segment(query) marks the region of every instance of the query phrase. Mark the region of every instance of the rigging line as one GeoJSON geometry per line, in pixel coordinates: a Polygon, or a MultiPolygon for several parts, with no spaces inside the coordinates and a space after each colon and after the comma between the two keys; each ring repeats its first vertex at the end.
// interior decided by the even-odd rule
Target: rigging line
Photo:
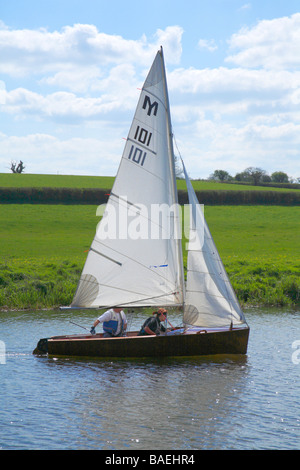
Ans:
{"type": "MultiPolygon", "coordinates": [[[[127,289],[120,287],[110,285],[102,283],[99,283],[96,285],[111,289],[113,290],[113,289],[127,293],[135,295],[143,295],[139,292],[135,292],[137,291],[127,289]]],[[[153,299],[166,296],[166,297],[170,295],[174,295],[178,292],[176,291],[172,290],[168,292],[166,292],[157,296],[149,297],[144,298],[146,299],[140,299],[137,301],[132,301],[128,303],[130,303],[135,302],[133,303],[138,302],[142,300],[146,300],[153,299]]]]}
{"type": "MultiPolygon", "coordinates": [[[[140,170],[144,171],[156,179],[165,184],[165,178],[164,178],[159,175],[154,173],[148,169],[144,166],[140,166],[140,170]]],[[[133,165],[137,165],[132,160],[128,160],[130,159],[124,157],[124,153],[122,159],[124,159],[127,163],[133,165]]],[[[168,195],[172,194],[168,189],[168,195]]]]}
{"type": "Polygon", "coordinates": [[[228,278],[224,279],[223,277],[223,273],[217,272],[219,273],[208,272],[192,269],[187,270],[192,273],[197,273],[201,275],[219,276],[219,280],[220,278],[224,283],[228,282],[227,283],[231,284],[229,279],[228,278]]]}
{"type": "Polygon", "coordinates": [[[172,134],[176,148],[178,152],[179,156],[181,160],[182,161],[183,161],[182,158],[179,148],[177,144],[177,143],[174,132],[173,131],[172,129],[172,134]]]}
{"type": "MultiPolygon", "coordinates": [[[[167,297],[171,295],[175,295],[177,292],[172,290],[168,292],[161,294],[157,296],[146,297],[135,300],[129,301],[125,303],[115,305],[114,303],[113,307],[118,305],[123,306],[129,304],[135,304],[142,301],[143,302],[145,301],[163,297],[167,297]]],[[[101,283],[97,283],[98,287],[99,286],[107,287],[111,289],[115,289],[119,291],[121,291],[132,294],[139,294],[140,296],[140,293],[132,290],[122,288],[109,285],[101,283]]],[[[89,280],[85,280],[86,283],[97,284],[94,282],[89,280]]],[[[176,306],[182,304],[175,304],[176,306]]],[[[104,306],[103,306],[103,308],[109,308],[104,306]]],[[[96,308],[101,308],[101,306],[100,306],[96,308]]]]}
{"type": "MultiPolygon", "coordinates": [[[[103,287],[120,291],[128,293],[137,295],[141,295],[141,293],[133,290],[123,288],[119,286],[115,286],[107,284],[101,283],[99,281],[98,285],[103,287]]],[[[168,294],[164,294],[162,295],[166,295],[168,294]]]]}
{"type": "Polygon", "coordinates": [[[150,271],[164,280],[165,282],[168,281],[165,276],[161,275],[156,269],[155,271],[148,266],[145,265],[133,258],[125,254],[120,252],[117,250],[110,247],[108,247],[103,243],[98,240],[99,239],[94,239],[94,243],[95,242],[113,251],[118,254],[139,265],[145,269],[150,271]]]}
{"type": "MultiPolygon", "coordinates": [[[[201,312],[197,311],[197,315],[201,314],[200,315],[200,317],[206,316],[207,317],[211,317],[215,319],[216,319],[216,315],[212,312],[206,311],[201,312]]],[[[233,314],[233,319],[237,322],[239,322],[244,323],[244,318],[238,315],[234,316],[233,314]]],[[[224,322],[225,320],[225,324],[228,325],[229,320],[231,324],[232,318],[230,317],[224,317],[220,316],[217,318],[221,319],[219,318],[223,319],[224,322]]],[[[186,312],[187,315],[189,315],[189,312],[186,312]]],[[[192,315],[195,315],[195,313],[192,313],[192,315]]],[[[196,326],[195,324],[194,326],[196,326]]],[[[203,319],[202,320],[203,322],[203,319]]]]}
{"type": "MultiPolygon", "coordinates": [[[[149,174],[156,179],[164,183],[165,183],[165,179],[159,175],[154,173],[148,169],[144,166],[140,166],[140,170],[147,172],[149,174]]],[[[127,162],[130,164],[135,165],[136,165],[136,163],[129,159],[123,156],[122,158],[127,162]]]]}
{"type": "Polygon", "coordinates": [[[196,293],[205,294],[211,297],[225,299],[228,303],[230,306],[230,299],[226,297],[224,297],[221,293],[219,294],[220,295],[211,293],[207,290],[208,291],[202,290],[198,290],[200,289],[194,290],[190,289],[186,289],[186,292],[192,293],[196,293]]]}
{"type": "Polygon", "coordinates": [[[197,293],[204,294],[208,296],[213,298],[226,300],[227,303],[230,309],[230,314],[233,315],[233,311],[238,312],[239,311],[233,308],[233,303],[235,303],[239,310],[242,311],[242,310],[238,301],[234,296],[229,296],[225,285],[226,293],[226,297],[220,293],[218,296],[218,294],[214,294],[208,291],[187,289],[186,290],[187,293],[197,293]]]}
{"type": "MultiPolygon", "coordinates": [[[[209,228],[204,218],[205,225],[204,223],[205,235],[205,237],[210,240],[212,249],[209,250],[211,254],[216,255],[215,260],[218,264],[219,269],[218,269],[220,273],[225,272],[225,277],[229,282],[230,287],[232,287],[227,273],[225,269],[217,248],[214,241],[209,228]]],[[[226,296],[225,298],[229,304],[231,315],[231,322],[232,324],[232,319],[234,315],[233,312],[233,308],[232,301],[231,297],[227,288],[227,285],[223,278],[222,278],[226,292],[226,296]]],[[[236,302],[239,306],[239,302],[236,296],[234,294],[236,302]]]]}
{"type": "MultiPolygon", "coordinates": [[[[119,291],[123,291],[132,294],[139,294],[140,296],[140,292],[137,292],[133,290],[125,289],[124,288],[111,285],[98,282],[99,281],[95,282],[94,280],[87,279],[84,279],[85,284],[91,284],[97,286],[107,287],[113,290],[114,289],[119,291]]],[[[80,277],[79,281],[83,281],[83,279],[84,278],[80,277]]]]}
{"type": "MultiPolygon", "coordinates": [[[[172,291],[166,294],[163,294],[146,298],[142,298],[134,301],[130,301],[123,303],[115,304],[110,307],[110,308],[114,307],[123,307],[127,305],[132,306],[132,304],[137,304],[140,302],[144,302],[150,300],[156,299],[167,296],[176,294],[177,293],[172,291]]],[[[176,306],[177,307],[183,305],[181,304],[173,304],[169,305],[172,307],[176,306]]],[[[100,306],[98,307],[99,309],[104,308],[109,308],[108,306],[100,306]]],[[[147,307],[147,305],[139,305],[142,307],[147,307]]],[[[149,307],[156,307],[153,305],[149,305],[149,307]]]]}
{"type": "MultiPolygon", "coordinates": [[[[162,223],[158,222],[152,217],[151,216],[152,213],[150,209],[150,218],[148,215],[144,215],[143,212],[142,208],[133,203],[132,203],[113,193],[109,193],[118,199],[120,206],[124,207],[126,208],[128,204],[130,207],[134,207],[137,211],[136,215],[137,215],[143,219],[146,220],[153,225],[160,228],[162,232],[167,232],[165,233],[169,234],[168,230],[169,229],[164,227],[162,223]]],[[[175,219],[179,219],[179,217],[176,213],[175,215],[173,210],[168,218],[169,221],[171,218],[175,219]]],[[[111,204],[115,204],[115,200],[111,200],[111,204]]],[[[162,238],[163,240],[170,239],[169,235],[167,238],[162,238]]]]}

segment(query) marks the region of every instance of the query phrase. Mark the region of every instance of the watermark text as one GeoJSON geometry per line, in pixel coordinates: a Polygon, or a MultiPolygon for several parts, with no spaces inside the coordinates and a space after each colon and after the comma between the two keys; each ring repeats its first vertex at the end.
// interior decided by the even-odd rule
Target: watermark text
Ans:
{"type": "Polygon", "coordinates": [[[300,340],[295,340],[292,344],[292,348],[296,350],[292,353],[292,360],[293,364],[298,365],[300,364],[300,340]]]}
{"type": "Polygon", "coordinates": [[[6,347],[4,342],[0,340],[0,364],[6,364],[6,347]]]}
{"type": "Polygon", "coordinates": [[[152,204],[148,206],[137,203],[131,203],[126,196],[122,197],[112,197],[109,204],[103,204],[97,207],[96,216],[101,216],[102,218],[97,227],[97,238],[101,240],[113,239],[124,240],[161,240],[172,239],[176,240],[180,239],[184,236],[192,250],[201,249],[204,242],[205,227],[204,216],[204,205],[198,204],[193,206],[188,204],[181,206],[178,204],[152,204]]]}

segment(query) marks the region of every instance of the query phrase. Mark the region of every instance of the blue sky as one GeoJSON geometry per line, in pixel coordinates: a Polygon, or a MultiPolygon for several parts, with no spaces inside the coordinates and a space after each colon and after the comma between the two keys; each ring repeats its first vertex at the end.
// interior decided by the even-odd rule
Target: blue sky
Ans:
{"type": "Polygon", "coordinates": [[[152,0],[149,4],[132,0],[9,0],[0,0],[0,172],[9,172],[10,161],[22,159],[28,173],[115,175],[137,101],[140,88],[160,44],[164,47],[174,135],[190,176],[194,178],[206,178],[217,169],[223,169],[234,175],[250,166],[260,167],[270,173],[281,170],[294,178],[300,177],[300,55],[300,1],[252,0],[152,0]]]}

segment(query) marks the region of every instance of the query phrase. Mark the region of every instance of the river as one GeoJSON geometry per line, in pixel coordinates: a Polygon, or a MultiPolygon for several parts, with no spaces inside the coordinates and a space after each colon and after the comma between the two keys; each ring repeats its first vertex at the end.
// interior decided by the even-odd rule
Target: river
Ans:
{"type": "MultiPolygon", "coordinates": [[[[89,450],[192,450],[253,449],[286,450],[299,448],[300,436],[299,374],[300,370],[300,310],[269,308],[246,309],[246,318],[251,330],[247,356],[224,356],[152,360],[111,360],[35,357],[32,352],[41,337],[84,332],[78,327],[70,323],[69,319],[89,328],[94,320],[92,312],[78,312],[71,318],[69,313],[56,311],[26,312],[0,312],[0,367],[1,387],[0,410],[0,450],[89,450]]],[[[177,319],[170,317],[170,321],[176,324],[177,319]]]]}

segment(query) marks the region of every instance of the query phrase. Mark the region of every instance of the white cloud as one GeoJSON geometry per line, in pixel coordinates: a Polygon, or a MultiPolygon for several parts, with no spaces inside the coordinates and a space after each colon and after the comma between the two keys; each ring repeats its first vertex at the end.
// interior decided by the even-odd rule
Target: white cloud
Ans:
{"type": "Polygon", "coordinates": [[[243,67],[260,67],[268,69],[277,69],[294,68],[298,69],[300,65],[300,57],[299,53],[300,47],[300,13],[296,13],[289,17],[275,18],[277,19],[259,21],[257,25],[251,28],[244,28],[232,36],[229,42],[230,47],[232,51],[236,50],[241,52],[233,53],[225,59],[227,61],[243,67]]]}
{"type": "Polygon", "coordinates": [[[109,128],[106,128],[106,137],[104,132],[102,132],[99,139],[95,138],[88,138],[76,137],[68,139],[60,139],[48,134],[32,134],[25,136],[8,136],[4,134],[0,134],[0,166],[4,169],[8,170],[11,159],[19,162],[20,158],[24,161],[27,173],[64,174],[85,174],[114,175],[119,162],[122,146],[122,141],[117,142],[109,138],[111,135],[109,128]]]}
{"type": "MultiPolygon", "coordinates": [[[[144,36],[134,41],[100,32],[92,25],[67,26],[60,31],[36,30],[13,30],[0,23],[0,73],[13,76],[18,85],[10,88],[0,81],[1,114],[14,122],[15,126],[10,135],[0,134],[0,172],[7,168],[9,161],[22,158],[28,172],[91,174],[115,175],[124,144],[121,138],[126,136],[139,93],[137,89],[142,83],[159,45],[163,45],[167,65],[173,127],[180,149],[192,177],[206,177],[217,168],[223,168],[234,174],[250,166],[259,166],[271,172],[275,162],[284,160],[283,170],[291,175],[300,176],[299,157],[300,114],[298,109],[300,100],[300,71],[293,65],[298,63],[298,33],[296,33],[300,15],[261,22],[254,27],[240,31],[230,39],[230,55],[225,59],[235,67],[224,66],[202,69],[180,68],[182,27],[172,26],[157,31],[150,40],[144,36]],[[292,40],[289,50],[283,58],[282,47],[292,40]],[[23,122],[27,124],[28,136],[22,126],[23,122]],[[262,60],[266,52],[268,59],[262,60]]],[[[215,42],[201,39],[198,46],[214,50],[215,42]]]]}
{"type": "MultiPolygon", "coordinates": [[[[64,118],[65,123],[80,120],[99,119],[109,113],[115,113],[118,109],[121,114],[128,109],[132,109],[136,103],[137,95],[137,88],[133,86],[134,82],[138,84],[139,82],[135,76],[134,68],[125,64],[112,68],[108,76],[102,79],[98,77],[89,84],[89,88],[96,93],[95,97],[86,94],[82,96],[76,93],[76,91],[84,91],[87,86],[86,81],[80,90],[79,81],[75,81],[73,85],[70,78],[69,85],[75,92],[59,91],[44,95],[24,88],[18,88],[8,92],[3,91],[4,104],[2,110],[18,118],[29,116],[32,118],[58,120],[64,118]]],[[[60,82],[68,79],[68,73],[61,73],[54,77],[53,80],[48,79],[44,81],[45,83],[58,86],[60,82]]]]}
{"type": "Polygon", "coordinates": [[[300,72],[278,71],[256,70],[252,70],[241,68],[230,69],[225,67],[210,69],[177,69],[169,74],[168,82],[175,88],[187,92],[200,94],[229,92],[261,93],[278,93],[281,89],[284,92],[291,89],[297,89],[300,85],[300,72]]]}
{"type": "Polygon", "coordinates": [[[196,178],[200,175],[207,176],[217,169],[224,169],[234,176],[238,172],[242,171],[249,166],[255,166],[263,168],[271,173],[279,168],[291,176],[298,177],[300,169],[299,165],[300,155],[299,149],[300,141],[300,125],[290,124],[292,123],[278,124],[271,122],[267,124],[258,123],[255,119],[238,124],[222,120],[203,119],[199,118],[191,126],[181,127],[180,132],[176,137],[180,151],[187,165],[191,177],[196,178]]]}
{"type": "Polygon", "coordinates": [[[216,41],[212,40],[200,39],[198,42],[198,48],[202,49],[206,49],[210,51],[211,52],[213,52],[218,49],[218,47],[215,42],[216,41]]]}
{"type": "Polygon", "coordinates": [[[250,10],[252,7],[251,3],[248,3],[243,5],[237,10],[240,11],[250,10]]]}
{"type": "Polygon", "coordinates": [[[95,25],[76,24],[72,26],[66,26],[60,31],[50,32],[46,29],[30,30],[14,30],[0,25],[0,52],[1,56],[0,73],[16,76],[25,75],[36,75],[54,72],[69,71],[75,67],[97,67],[101,70],[110,64],[137,63],[144,65],[148,65],[159,46],[163,44],[169,63],[178,63],[181,55],[181,37],[184,31],[178,26],[169,26],[164,30],[157,30],[153,43],[149,41],[144,36],[138,40],[129,40],[117,35],[111,35],[99,32],[95,25]]]}
{"type": "Polygon", "coordinates": [[[74,65],[69,67],[70,68],[65,67],[65,69],[54,74],[55,75],[45,76],[37,82],[41,85],[46,85],[52,87],[52,88],[67,89],[76,93],[84,93],[88,91],[103,75],[100,70],[97,66],[82,67],[74,65]]]}

